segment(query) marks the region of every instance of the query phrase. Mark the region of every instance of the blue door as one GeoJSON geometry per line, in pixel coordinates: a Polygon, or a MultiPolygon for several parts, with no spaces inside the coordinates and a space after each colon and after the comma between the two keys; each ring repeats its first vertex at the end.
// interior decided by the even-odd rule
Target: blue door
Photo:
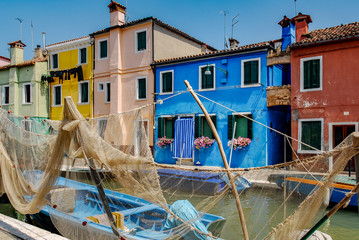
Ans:
{"type": "Polygon", "coordinates": [[[175,121],[175,128],[174,145],[173,158],[193,158],[194,138],[194,122],[193,118],[180,118],[175,121]]]}

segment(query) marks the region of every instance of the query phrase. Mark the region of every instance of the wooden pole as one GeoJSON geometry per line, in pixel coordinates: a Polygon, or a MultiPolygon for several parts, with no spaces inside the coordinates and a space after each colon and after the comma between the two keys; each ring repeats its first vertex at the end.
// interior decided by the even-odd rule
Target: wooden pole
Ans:
{"type": "Polygon", "coordinates": [[[236,125],[237,123],[235,120],[234,126],[234,130],[233,132],[231,142],[232,140],[230,155],[229,164],[229,168],[231,165],[232,156],[234,141],[236,129],[236,125]]]}
{"type": "MultiPolygon", "coordinates": [[[[186,79],[184,82],[192,95],[205,115],[206,119],[209,124],[211,129],[218,144],[220,152],[223,162],[225,169],[228,170],[230,169],[224,151],[222,143],[220,139],[217,131],[207,111],[203,105],[201,101],[193,90],[188,81],[186,79]]],[[[245,240],[249,240],[247,229],[243,212],[239,197],[235,183],[235,182],[232,175],[229,170],[227,173],[233,193],[235,198],[239,216],[241,223],[243,234],[245,240]]]]}

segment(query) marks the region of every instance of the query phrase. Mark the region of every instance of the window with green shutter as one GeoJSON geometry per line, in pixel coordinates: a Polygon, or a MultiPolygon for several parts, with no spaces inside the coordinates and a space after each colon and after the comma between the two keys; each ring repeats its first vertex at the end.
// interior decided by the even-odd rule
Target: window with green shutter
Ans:
{"type": "MultiPolygon", "coordinates": [[[[202,137],[200,136],[209,137],[210,139],[214,139],[214,135],[212,131],[208,122],[204,116],[196,116],[195,119],[195,137],[202,137]]],[[[217,126],[217,121],[216,116],[210,116],[212,121],[215,126],[216,128],[217,126]]]]}
{"type": "Polygon", "coordinates": [[[163,72],[162,71],[161,76],[162,86],[161,93],[172,93],[173,91],[173,71],[166,71],[168,72],[163,72]]]}
{"type": "Polygon", "coordinates": [[[89,82],[80,82],[79,85],[79,102],[82,103],[88,103],[89,101],[89,82]]]}
{"type": "MultiPolygon", "coordinates": [[[[302,121],[301,124],[301,141],[317,149],[321,150],[322,129],[322,122],[320,121],[302,121]]],[[[315,150],[303,144],[301,146],[301,150],[315,150]]]]}
{"type": "Polygon", "coordinates": [[[200,68],[201,73],[200,74],[201,79],[200,80],[200,89],[213,89],[214,87],[214,66],[207,65],[200,68]],[[210,75],[208,72],[206,75],[206,71],[210,71],[210,75]]]}
{"type": "Polygon", "coordinates": [[[259,79],[259,60],[250,60],[248,61],[244,61],[243,66],[243,70],[242,68],[243,74],[243,84],[246,85],[250,85],[257,84],[260,82],[259,79]]]}
{"type": "Polygon", "coordinates": [[[105,41],[100,41],[100,58],[107,58],[108,54],[108,50],[107,52],[108,46],[107,47],[108,43],[107,40],[103,40],[105,41]]]}
{"type": "Polygon", "coordinates": [[[146,31],[143,31],[135,33],[137,34],[137,51],[142,51],[146,50],[146,31]]]}
{"type": "Polygon", "coordinates": [[[311,89],[320,88],[320,59],[315,59],[311,60],[303,61],[303,89],[311,89]]]}
{"type": "Polygon", "coordinates": [[[58,106],[61,105],[62,95],[61,97],[62,93],[62,86],[60,85],[58,85],[53,87],[53,104],[54,106],[58,106]]]}
{"type": "Polygon", "coordinates": [[[87,50],[86,48],[82,48],[81,50],[80,48],[80,63],[83,64],[87,63],[87,50]]]}
{"type": "MultiPolygon", "coordinates": [[[[234,124],[236,121],[236,126],[234,138],[242,137],[253,139],[253,122],[250,120],[242,116],[238,115],[229,115],[228,118],[228,139],[231,139],[233,135],[234,128],[234,124]]],[[[253,119],[253,117],[250,113],[250,115],[245,115],[248,117],[252,119],[253,119]]]]}
{"type": "Polygon", "coordinates": [[[146,97],[146,78],[138,78],[137,81],[137,98],[138,100],[145,99],[146,99],[147,95],[146,97]]]}
{"type": "Polygon", "coordinates": [[[58,54],[53,54],[52,57],[52,67],[53,69],[57,69],[59,67],[58,64],[58,54]]]}
{"type": "Polygon", "coordinates": [[[163,137],[174,139],[174,128],[176,117],[159,117],[158,120],[158,138],[163,137]]]}

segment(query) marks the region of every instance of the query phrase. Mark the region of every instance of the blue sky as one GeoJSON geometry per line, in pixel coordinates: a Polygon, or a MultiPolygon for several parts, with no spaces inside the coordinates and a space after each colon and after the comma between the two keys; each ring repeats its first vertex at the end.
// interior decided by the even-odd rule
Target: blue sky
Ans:
{"type": "MultiPolygon", "coordinates": [[[[157,18],[218,49],[223,49],[224,29],[224,18],[220,11],[227,11],[226,25],[227,37],[231,36],[231,22],[233,17],[239,13],[238,22],[234,29],[234,38],[240,41],[241,45],[281,38],[281,28],[277,23],[286,15],[291,18],[295,15],[295,7],[294,0],[183,0],[179,1],[167,0],[127,0],[127,7],[130,21],[150,16],[157,18]]],[[[9,57],[8,42],[19,40],[19,23],[15,18],[22,18],[22,40],[27,46],[24,51],[25,59],[32,58],[31,37],[31,21],[33,22],[34,42],[34,47],[38,44],[42,45],[42,37],[41,32],[46,32],[46,44],[49,44],[83,36],[109,26],[109,12],[107,6],[111,0],[0,0],[0,55],[9,57]]],[[[310,25],[310,30],[329,27],[359,21],[359,0],[297,0],[297,12],[311,15],[313,21],[310,25]]],[[[121,4],[126,5],[126,0],[117,0],[121,4]]]]}

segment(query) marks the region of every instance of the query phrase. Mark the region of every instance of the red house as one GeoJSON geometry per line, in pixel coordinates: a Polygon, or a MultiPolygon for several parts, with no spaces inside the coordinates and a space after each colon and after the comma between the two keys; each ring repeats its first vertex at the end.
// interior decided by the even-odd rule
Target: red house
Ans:
{"type": "MultiPolygon", "coordinates": [[[[316,148],[318,151],[293,141],[293,146],[299,157],[306,157],[314,154],[321,153],[318,150],[328,150],[332,149],[353,131],[358,131],[359,113],[359,22],[352,23],[328,28],[315,30],[308,32],[308,25],[311,21],[310,15],[305,15],[301,14],[291,19],[296,26],[296,41],[291,47],[291,89],[292,137],[293,137],[316,148]]],[[[333,160],[329,159],[329,168],[331,168],[333,160]]],[[[352,171],[354,169],[354,160],[350,165],[352,171]]],[[[349,164],[346,169],[349,170],[349,164]]]]}

